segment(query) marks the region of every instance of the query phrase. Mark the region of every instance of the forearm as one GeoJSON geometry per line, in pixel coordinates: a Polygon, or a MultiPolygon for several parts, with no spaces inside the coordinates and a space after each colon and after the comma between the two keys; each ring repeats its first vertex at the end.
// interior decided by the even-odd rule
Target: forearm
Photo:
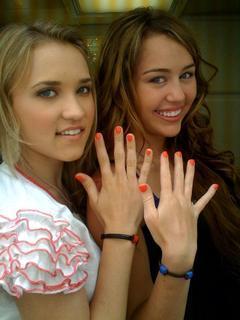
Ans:
{"type": "Polygon", "coordinates": [[[91,304],[91,319],[98,320],[114,319],[115,320],[125,320],[126,318],[127,301],[128,293],[129,281],[135,245],[129,241],[117,239],[108,239],[104,240],[99,271],[97,284],[91,304]]]}
{"type": "Polygon", "coordinates": [[[173,278],[169,276],[164,276],[159,274],[157,278],[150,296],[148,300],[139,307],[129,319],[134,320],[146,320],[144,319],[153,320],[182,320],[184,317],[188,292],[189,288],[190,280],[186,280],[181,278],[173,278]]]}

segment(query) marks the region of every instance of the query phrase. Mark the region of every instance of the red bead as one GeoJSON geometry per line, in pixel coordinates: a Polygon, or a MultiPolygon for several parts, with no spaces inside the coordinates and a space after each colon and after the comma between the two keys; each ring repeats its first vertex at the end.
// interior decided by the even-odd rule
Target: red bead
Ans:
{"type": "Polygon", "coordinates": [[[133,239],[132,240],[133,244],[137,245],[139,241],[139,236],[135,234],[134,236],[133,234],[133,239]]]}

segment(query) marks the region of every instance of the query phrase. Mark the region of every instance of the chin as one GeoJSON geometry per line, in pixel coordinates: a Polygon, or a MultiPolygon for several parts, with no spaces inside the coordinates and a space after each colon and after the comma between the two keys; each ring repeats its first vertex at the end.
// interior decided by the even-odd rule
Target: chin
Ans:
{"type": "Polygon", "coordinates": [[[166,130],[165,135],[166,137],[171,138],[175,137],[180,133],[181,129],[181,125],[177,127],[171,129],[170,127],[169,130],[166,130]]]}
{"type": "Polygon", "coordinates": [[[66,156],[62,156],[62,159],[60,159],[64,162],[72,162],[78,160],[83,156],[84,150],[80,150],[82,151],[75,152],[75,153],[71,155],[72,154],[67,154],[66,156]]]}
{"type": "Polygon", "coordinates": [[[173,138],[177,136],[180,132],[180,130],[166,130],[163,132],[164,131],[156,133],[155,135],[160,137],[167,138],[173,138]]]}

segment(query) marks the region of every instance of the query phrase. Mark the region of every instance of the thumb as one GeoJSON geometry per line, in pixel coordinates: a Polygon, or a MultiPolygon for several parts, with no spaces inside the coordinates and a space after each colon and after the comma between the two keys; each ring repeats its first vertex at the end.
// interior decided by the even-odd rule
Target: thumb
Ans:
{"type": "Polygon", "coordinates": [[[97,203],[98,197],[98,191],[95,183],[92,178],[85,174],[81,173],[77,173],[75,176],[75,179],[80,182],[83,186],[88,195],[89,199],[89,202],[95,205],[97,203]]]}
{"type": "Polygon", "coordinates": [[[201,212],[205,207],[211,199],[212,199],[216,192],[219,187],[219,185],[218,184],[215,184],[211,185],[207,192],[194,204],[194,208],[196,213],[197,218],[201,212]]]}

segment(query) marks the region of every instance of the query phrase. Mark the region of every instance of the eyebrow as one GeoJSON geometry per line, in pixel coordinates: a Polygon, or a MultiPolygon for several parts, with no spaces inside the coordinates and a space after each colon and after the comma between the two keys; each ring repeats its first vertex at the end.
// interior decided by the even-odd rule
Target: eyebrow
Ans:
{"type": "MultiPolygon", "coordinates": [[[[34,88],[41,85],[50,86],[59,86],[61,85],[61,81],[41,81],[37,83],[32,86],[32,88],[34,88]]],[[[92,79],[90,78],[83,78],[79,80],[79,84],[84,84],[93,82],[92,81],[92,79]]]]}
{"type": "MultiPolygon", "coordinates": [[[[172,70],[165,68],[152,68],[154,69],[150,69],[143,72],[143,75],[153,72],[169,72],[172,70]]],[[[192,67],[195,67],[195,64],[193,63],[191,64],[190,64],[184,67],[182,70],[183,71],[192,67]]]]}

